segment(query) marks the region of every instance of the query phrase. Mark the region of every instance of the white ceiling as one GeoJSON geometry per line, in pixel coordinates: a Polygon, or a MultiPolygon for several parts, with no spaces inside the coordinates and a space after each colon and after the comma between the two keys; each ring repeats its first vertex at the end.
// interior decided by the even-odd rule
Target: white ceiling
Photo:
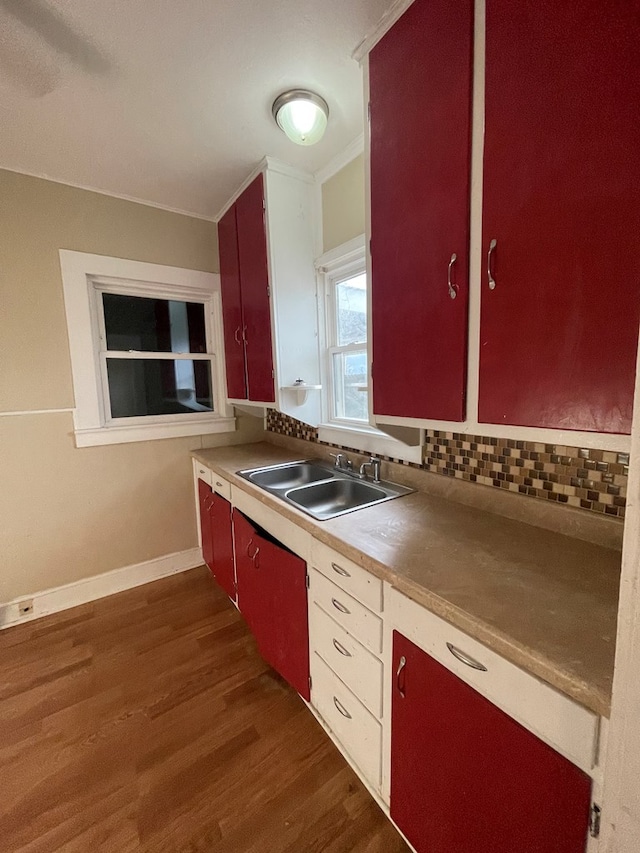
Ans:
{"type": "Polygon", "coordinates": [[[212,218],[265,154],[312,172],[321,168],[363,132],[361,71],[350,53],[378,21],[392,0],[0,0],[0,166],[212,218]],[[291,87],[308,87],[326,98],[331,111],[326,137],[315,147],[305,148],[289,142],[272,120],[270,109],[276,95],[291,87]]]}

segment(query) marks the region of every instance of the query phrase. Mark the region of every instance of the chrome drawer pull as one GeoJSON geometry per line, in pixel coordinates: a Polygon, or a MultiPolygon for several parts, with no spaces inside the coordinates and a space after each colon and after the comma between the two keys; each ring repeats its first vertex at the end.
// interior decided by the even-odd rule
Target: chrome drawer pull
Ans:
{"type": "Polygon", "coordinates": [[[489,289],[493,290],[496,286],[496,282],[493,276],[492,271],[492,255],[497,245],[497,241],[494,237],[490,242],[487,259],[487,269],[488,281],[489,289]]]}
{"type": "Polygon", "coordinates": [[[352,655],[338,640],[334,638],[333,640],[333,644],[337,651],[344,656],[351,657],[352,655]]]}
{"type": "Polygon", "coordinates": [[[241,327],[239,326],[235,329],[234,338],[235,340],[238,345],[241,345],[240,336],[241,331],[241,327]]]}
{"type": "Polygon", "coordinates": [[[400,676],[402,672],[406,665],[406,656],[401,656],[396,674],[396,678],[397,688],[401,696],[405,699],[405,692],[403,688],[400,683],[400,676]]]}
{"type": "Polygon", "coordinates": [[[333,697],[334,704],[337,709],[344,717],[348,719],[352,719],[351,715],[344,707],[337,698],[338,697],[333,697]]]}
{"type": "Polygon", "coordinates": [[[457,295],[456,286],[452,284],[451,278],[452,268],[457,259],[457,253],[452,253],[448,266],[447,277],[448,291],[451,299],[455,299],[457,295]]]}
{"type": "Polygon", "coordinates": [[[487,667],[467,655],[450,643],[448,642],[445,644],[452,655],[461,662],[477,670],[487,672],[487,667]]]}
{"type": "Polygon", "coordinates": [[[216,480],[215,485],[221,488],[223,487],[223,484],[221,482],[217,481],[216,480]]]}
{"type": "Polygon", "coordinates": [[[337,564],[332,561],[331,565],[334,571],[338,574],[344,577],[351,577],[350,573],[346,570],[337,564]]]}
{"type": "Polygon", "coordinates": [[[334,598],[332,598],[332,603],[335,608],[342,613],[349,615],[350,615],[350,611],[340,602],[334,598]]]}

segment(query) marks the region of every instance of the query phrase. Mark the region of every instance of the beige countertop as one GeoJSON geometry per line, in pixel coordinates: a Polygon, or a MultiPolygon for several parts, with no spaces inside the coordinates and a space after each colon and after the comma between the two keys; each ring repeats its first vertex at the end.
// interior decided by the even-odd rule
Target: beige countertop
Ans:
{"type": "Polygon", "coordinates": [[[238,470],[316,456],[319,450],[311,444],[305,457],[267,442],[197,451],[191,455],[239,487],[407,595],[504,656],[597,713],[609,716],[614,659],[621,552],[438,497],[418,492],[321,523],[237,476],[238,470]]]}

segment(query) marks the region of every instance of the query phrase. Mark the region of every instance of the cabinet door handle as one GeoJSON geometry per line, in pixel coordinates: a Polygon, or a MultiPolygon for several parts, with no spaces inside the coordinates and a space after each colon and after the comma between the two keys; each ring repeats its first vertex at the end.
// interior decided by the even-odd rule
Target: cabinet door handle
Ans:
{"type": "Polygon", "coordinates": [[[398,668],[396,674],[396,682],[397,688],[402,698],[405,698],[405,691],[403,686],[401,685],[400,676],[405,667],[407,662],[404,654],[400,659],[398,668]]]}
{"type": "Polygon", "coordinates": [[[215,484],[218,487],[222,488],[223,486],[222,482],[216,481],[215,484]]]}
{"type": "Polygon", "coordinates": [[[247,557],[253,562],[255,567],[259,568],[257,560],[258,555],[260,550],[259,546],[256,545],[255,551],[251,554],[251,547],[253,544],[253,539],[251,538],[247,544],[246,553],[247,557]]]}
{"type": "Polygon", "coordinates": [[[241,331],[241,327],[239,326],[235,329],[234,338],[235,340],[238,345],[241,345],[240,335],[241,331]]]}
{"type": "Polygon", "coordinates": [[[487,260],[487,270],[489,289],[493,290],[496,286],[496,282],[493,276],[492,271],[492,255],[497,245],[497,241],[494,237],[490,242],[488,251],[487,260]]]}
{"type": "Polygon", "coordinates": [[[331,565],[334,571],[338,574],[344,577],[351,577],[350,573],[345,569],[332,561],[331,565]]]}
{"type": "Polygon", "coordinates": [[[350,611],[340,602],[336,599],[332,597],[332,603],[335,608],[342,613],[350,615],[350,611]]]}
{"type": "Polygon", "coordinates": [[[348,657],[352,657],[352,655],[337,639],[333,638],[333,644],[337,651],[344,656],[348,657]]]}
{"type": "Polygon", "coordinates": [[[258,557],[260,552],[260,548],[257,546],[255,551],[252,556],[251,559],[255,568],[258,569],[260,568],[259,563],[258,557]]]}
{"type": "Polygon", "coordinates": [[[352,719],[351,715],[348,711],[337,698],[335,695],[333,698],[334,704],[337,709],[344,717],[348,719],[352,719]]]}
{"type": "Polygon", "coordinates": [[[452,644],[448,642],[445,644],[452,655],[461,662],[477,670],[487,672],[487,667],[477,661],[464,653],[452,644]]]}
{"type": "Polygon", "coordinates": [[[247,335],[246,337],[247,326],[245,325],[243,325],[242,330],[242,338],[245,343],[247,342],[247,335]]]}
{"type": "Polygon", "coordinates": [[[452,269],[457,259],[457,253],[452,253],[448,266],[447,277],[448,291],[451,299],[456,299],[457,293],[456,286],[452,284],[451,277],[452,269]]]}

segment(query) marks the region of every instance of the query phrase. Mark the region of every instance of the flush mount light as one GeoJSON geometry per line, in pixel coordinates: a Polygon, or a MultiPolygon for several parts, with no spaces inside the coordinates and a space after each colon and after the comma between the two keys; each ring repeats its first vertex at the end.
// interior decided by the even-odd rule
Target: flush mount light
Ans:
{"type": "Polygon", "coordinates": [[[327,103],[318,95],[307,90],[295,89],[283,93],[277,97],[273,104],[272,109],[273,116],[278,125],[292,142],[301,145],[312,145],[320,141],[326,129],[329,110],[327,103]]]}

